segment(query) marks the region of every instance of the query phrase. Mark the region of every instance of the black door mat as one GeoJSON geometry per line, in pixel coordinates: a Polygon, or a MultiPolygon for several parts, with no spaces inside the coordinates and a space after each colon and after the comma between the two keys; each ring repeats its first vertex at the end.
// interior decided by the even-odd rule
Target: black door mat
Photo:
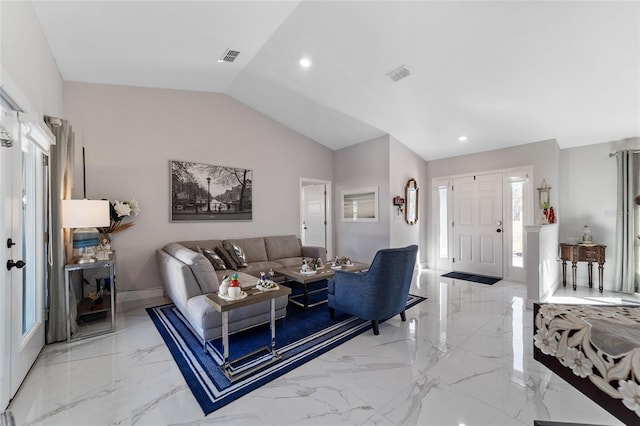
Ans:
{"type": "Polygon", "coordinates": [[[460,272],[450,272],[442,275],[444,277],[464,280],[483,284],[492,285],[501,280],[502,278],[491,277],[487,276],[466,273],[460,272]]]}

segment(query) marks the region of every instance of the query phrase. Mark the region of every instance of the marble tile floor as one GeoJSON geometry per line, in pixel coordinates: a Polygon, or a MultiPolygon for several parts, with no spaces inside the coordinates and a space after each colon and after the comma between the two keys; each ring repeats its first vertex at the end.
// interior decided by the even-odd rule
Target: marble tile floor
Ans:
{"type": "MultiPolygon", "coordinates": [[[[492,286],[440,277],[435,270],[423,270],[413,284],[412,292],[429,298],[407,312],[407,322],[401,322],[398,316],[380,325],[380,336],[367,333],[359,336],[205,417],[191,393],[170,354],[142,306],[120,309],[116,333],[69,344],[63,343],[47,346],[9,407],[19,425],[310,425],[533,425],[533,419],[618,426],[619,421],[536,361],[532,357],[532,311],[525,308],[526,285],[503,280],[492,286]]],[[[578,292],[561,289],[556,295],[567,303],[594,303],[600,301],[598,294],[581,288],[578,292]]],[[[604,303],[615,302],[617,295],[605,297],[604,303]]],[[[147,301],[147,306],[159,305],[163,300],[147,301]]]]}

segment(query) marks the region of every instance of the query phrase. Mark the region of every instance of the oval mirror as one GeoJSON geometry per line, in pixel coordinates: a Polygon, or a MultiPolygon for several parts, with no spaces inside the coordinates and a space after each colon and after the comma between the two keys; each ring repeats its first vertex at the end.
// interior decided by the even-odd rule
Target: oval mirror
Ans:
{"type": "Polygon", "coordinates": [[[416,225],[418,218],[418,189],[416,180],[412,178],[407,183],[405,190],[405,197],[406,201],[405,212],[405,219],[408,225],[416,225]]]}

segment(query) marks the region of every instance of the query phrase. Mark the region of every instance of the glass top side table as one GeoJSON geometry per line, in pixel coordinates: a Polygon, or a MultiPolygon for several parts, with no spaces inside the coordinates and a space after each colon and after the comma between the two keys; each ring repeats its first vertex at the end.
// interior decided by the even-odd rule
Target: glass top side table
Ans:
{"type": "Polygon", "coordinates": [[[67,342],[79,340],[100,335],[114,332],[116,327],[116,316],[115,295],[116,291],[115,280],[116,270],[115,272],[116,262],[115,252],[112,252],[108,259],[87,263],[74,263],[66,264],[64,268],[65,272],[65,305],[67,342]],[[71,332],[70,297],[72,289],[72,274],[75,272],[80,272],[82,276],[81,281],[81,297],[77,305],[77,313],[76,320],[80,320],[84,318],[93,319],[98,316],[106,316],[108,320],[108,328],[90,328],[86,331],[79,331],[72,336],[71,332]],[[107,289],[100,284],[96,283],[96,292],[85,296],[84,291],[85,282],[84,275],[85,272],[93,272],[95,276],[106,269],[109,280],[109,288],[107,289]]]}

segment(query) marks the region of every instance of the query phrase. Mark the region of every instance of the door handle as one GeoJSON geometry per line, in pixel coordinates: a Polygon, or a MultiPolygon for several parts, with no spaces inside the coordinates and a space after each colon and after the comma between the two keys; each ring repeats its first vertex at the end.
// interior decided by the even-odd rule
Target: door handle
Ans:
{"type": "Polygon", "coordinates": [[[10,258],[7,262],[7,270],[11,270],[14,266],[15,267],[19,269],[23,268],[26,264],[24,261],[20,260],[19,260],[16,262],[15,262],[11,259],[10,258]]]}

